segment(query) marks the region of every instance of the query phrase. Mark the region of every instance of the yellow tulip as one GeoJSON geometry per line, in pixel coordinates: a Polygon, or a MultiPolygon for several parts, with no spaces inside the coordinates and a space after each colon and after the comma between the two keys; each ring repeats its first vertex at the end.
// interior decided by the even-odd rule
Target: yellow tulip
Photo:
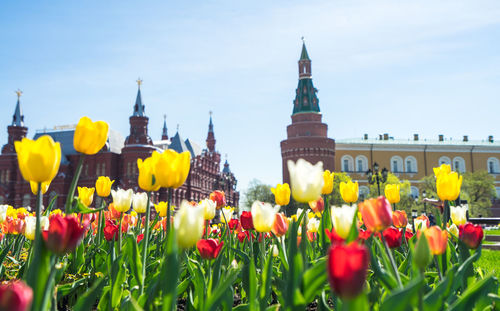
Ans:
{"type": "Polygon", "coordinates": [[[353,183],[352,181],[348,181],[347,183],[345,182],[341,182],[339,187],[342,199],[347,203],[352,203],[357,201],[358,199],[358,195],[359,189],[358,182],[353,183]]]}
{"type": "Polygon", "coordinates": [[[158,213],[160,217],[165,217],[167,216],[167,212],[168,204],[169,203],[165,202],[162,201],[155,205],[154,204],[156,212],[158,213]]]}
{"type": "Polygon", "coordinates": [[[84,205],[88,207],[89,206],[92,204],[95,188],[82,187],[78,187],[78,196],[80,200],[84,205]]]}
{"type": "MultiPolygon", "coordinates": [[[[30,185],[32,193],[35,195],[37,195],[38,191],[38,183],[36,182],[30,181],[30,185]]],[[[47,191],[50,185],[51,181],[45,181],[47,182],[43,182],[41,186],[42,192],[42,194],[45,194],[47,191]]]]}
{"type": "Polygon", "coordinates": [[[107,197],[110,195],[111,187],[115,180],[111,181],[109,177],[105,176],[101,176],[96,180],[95,187],[96,191],[98,195],[99,196],[105,198],[103,197],[107,197]]]}
{"type": "Polygon", "coordinates": [[[333,189],[334,172],[330,172],[329,170],[325,170],[323,173],[324,184],[322,190],[322,194],[326,195],[332,193],[333,189]]]}
{"type": "Polygon", "coordinates": [[[24,137],[21,141],[14,142],[17,155],[19,167],[24,180],[36,182],[49,182],[53,180],[58,171],[61,159],[61,148],[59,142],[55,143],[49,135],[43,135],[35,141],[24,137]]]}
{"type": "Polygon", "coordinates": [[[226,223],[226,219],[229,222],[232,218],[234,212],[234,208],[229,207],[225,207],[221,209],[220,208],[221,213],[220,220],[222,223],[226,223]]]}
{"type": "Polygon", "coordinates": [[[451,166],[448,164],[442,164],[442,165],[436,168],[433,168],[436,178],[437,177],[441,174],[443,173],[445,174],[449,174],[451,171],[451,166]]]}
{"type": "Polygon", "coordinates": [[[190,154],[188,151],[180,153],[180,154],[170,149],[166,149],[163,153],[153,152],[152,156],[155,160],[155,170],[156,174],[155,177],[161,186],[167,188],[178,188],[184,183],[189,173],[190,167],[190,154]]]}
{"type": "Polygon", "coordinates": [[[450,173],[440,173],[437,177],[436,184],[437,194],[442,201],[447,200],[451,201],[456,200],[460,193],[461,186],[462,182],[462,176],[460,176],[455,171],[450,173]]]}
{"type": "Polygon", "coordinates": [[[102,149],[106,142],[108,137],[108,133],[109,127],[107,123],[103,121],[99,121],[93,122],[89,117],[83,116],[79,121],[75,130],[74,135],[73,145],[75,150],[81,153],[89,155],[93,155],[97,153],[102,149]]]}
{"type": "Polygon", "coordinates": [[[180,248],[187,249],[193,247],[201,238],[203,234],[204,216],[204,208],[200,206],[193,206],[186,201],[182,201],[181,205],[174,218],[174,226],[176,230],[177,234],[177,242],[180,248]]]}
{"type": "Polygon", "coordinates": [[[290,188],[288,183],[283,183],[285,184],[277,184],[276,188],[271,188],[271,192],[275,195],[275,200],[277,205],[283,206],[289,204],[290,198],[290,188]]]}
{"type": "Polygon", "coordinates": [[[156,191],[161,187],[155,175],[155,168],[156,164],[155,161],[159,157],[149,157],[144,160],[140,159],[137,159],[137,165],[139,170],[138,183],[140,188],[146,191],[156,191]]]}
{"type": "Polygon", "coordinates": [[[400,185],[398,184],[387,184],[385,187],[385,195],[387,199],[391,204],[398,203],[400,200],[400,185]]]}

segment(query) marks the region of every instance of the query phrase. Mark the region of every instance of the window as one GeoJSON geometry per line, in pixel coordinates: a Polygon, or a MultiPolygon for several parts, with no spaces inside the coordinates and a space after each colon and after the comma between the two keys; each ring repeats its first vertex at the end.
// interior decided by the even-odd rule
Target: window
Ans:
{"type": "Polygon", "coordinates": [[[411,186],[411,196],[414,198],[418,198],[419,196],[419,189],[417,187],[413,186],[411,186]]]}
{"type": "Polygon", "coordinates": [[[439,159],[438,164],[439,165],[446,164],[451,165],[451,161],[449,157],[443,156],[439,159]]]}
{"type": "Polygon", "coordinates": [[[465,160],[461,157],[455,157],[453,160],[453,170],[458,172],[462,173],[466,171],[465,166],[465,160]]]}
{"type": "Polygon", "coordinates": [[[102,163],[101,166],[101,174],[99,175],[104,176],[106,175],[106,163],[102,163]]]}
{"type": "Polygon", "coordinates": [[[356,171],[360,173],[365,172],[368,168],[368,161],[366,157],[362,155],[360,155],[356,157],[356,171]]]}
{"type": "Polygon", "coordinates": [[[101,172],[100,171],[100,167],[101,167],[100,163],[97,163],[96,166],[96,176],[100,176],[101,172]]]}
{"type": "Polygon", "coordinates": [[[412,156],[409,156],[405,158],[405,162],[406,166],[405,171],[408,173],[417,173],[418,171],[417,162],[416,158],[412,156]]]}
{"type": "Polygon", "coordinates": [[[391,159],[391,171],[395,173],[403,172],[403,161],[401,157],[397,156],[393,156],[391,159]]]}
{"type": "Polygon", "coordinates": [[[350,172],[354,171],[354,163],[353,158],[349,155],[344,155],[341,159],[342,167],[342,171],[346,172],[350,172]]]}
{"type": "Polygon", "coordinates": [[[487,169],[489,173],[495,174],[500,173],[499,162],[498,158],[494,157],[490,157],[487,161],[487,169]]]}
{"type": "Polygon", "coordinates": [[[25,194],[23,197],[22,206],[26,208],[30,206],[31,202],[31,195],[29,194],[25,194]]]}
{"type": "Polygon", "coordinates": [[[369,188],[366,186],[360,186],[359,189],[359,194],[360,200],[363,200],[368,198],[369,196],[369,188]]]}

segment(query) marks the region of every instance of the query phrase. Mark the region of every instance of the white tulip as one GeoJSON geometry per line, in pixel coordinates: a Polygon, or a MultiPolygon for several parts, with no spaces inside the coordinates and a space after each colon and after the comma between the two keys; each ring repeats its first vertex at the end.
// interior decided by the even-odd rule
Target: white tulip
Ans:
{"type": "Polygon", "coordinates": [[[133,194],[133,190],[131,189],[126,190],[122,189],[117,189],[119,190],[111,190],[111,192],[113,199],[114,209],[119,212],[127,212],[130,208],[133,194]]]}
{"type": "Polygon", "coordinates": [[[215,217],[216,209],[216,202],[213,201],[209,199],[205,199],[201,201],[200,200],[199,206],[203,207],[204,211],[204,219],[207,220],[211,220],[215,217]]]}
{"type": "Polygon", "coordinates": [[[290,160],[287,163],[290,176],[291,188],[292,195],[295,200],[299,202],[306,203],[317,200],[321,196],[324,183],[323,174],[323,163],[320,161],[314,165],[301,158],[295,163],[290,160]]]}
{"type": "Polygon", "coordinates": [[[272,228],[275,218],[276,214],[279,210],[280,207],[278,205],[274,206],[269,203],[259,202],[261,201],[255,201],[252,205],[251,210],[252,218],[255,230],[259,232],[270,232],[272,228]]]}
{"type": "Polygon", "coordinates": [[[320,223],[320,220],[314,217],[314,218],[309,219],[309,221],[307,225],[307,228],[309,232],[318,232],[319,227],[320,223]]]}
{"type": "Polygon", "coordinates": [[[182,248],[187,249],[193,247],[201,238],[203,234],[204,216],[204,210],[200,205],[193,206],[186,201],[183,201],[179,209],[174,217],[174,226],[177,232],[177,239],[178,245],[182,248]]]}
{"type": "Polygon", "coordinates": [[[147,193],[143,192],[144,193],[137,193],[133,194],[132,201],[133,209],[139,214],[144,213],[146,212],[147,204],[148,204],[147,199],[147,193]]]}
{"type": "Polygon", "coordinates": [[[450,206],[450,216],[453,223],[458,226],[460,225],[464,225],[467,221],[467,216],[468,206],[466,203],[465,205],[455,206],[450,206]]]}
{"type": "Polygon", "coordinates": [[[7,212],[9,206],[7,205],[0,205],[0,223],[3,223],[5,221],[7,212]]]}
{"type": "Polygon", "coordinates": [[[331,214],[333,226],[337,234],[345,240],[349,235],[351,227],[355,217],[356,211],[356,205],[354,204],[353,206],[343,205],[339,207],[332,206],[331,210],[331,214]]]}

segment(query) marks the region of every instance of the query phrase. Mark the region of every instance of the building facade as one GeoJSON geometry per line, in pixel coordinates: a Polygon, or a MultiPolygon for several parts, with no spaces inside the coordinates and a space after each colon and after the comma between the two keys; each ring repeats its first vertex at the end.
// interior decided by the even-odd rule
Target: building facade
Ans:
{"type": "Polygon", "coordinates": [[[304,43],[302,47],[301,57],[298,62],[299,74],[299,80],[295,98],[293,102],[293,112],[291,116],[292,122],[287,128],[287,139],[281,141],[281,146],[283,182],[289,183],[290,179],[287,164],[288,160],[297,161],[300,157],[314,164],[320,161],[323,161],[323,168],[332,171],[335,169],[335,141],[327,136],[328,125],[322,122],[322,116],[319,106],[319,100],[316,94],[317,90],[313,85],[311,67],[311,61],[309,57],[304,43]]]}
{"type": "MultiPolygon", "coordinates": [[[[216,143],[211,115],[206,143],[207,148],[202,148],[195,142],[189,139],[183,140],[179,132],[169,139],[165,120],[163,127],[161,140],[153,141],[148,133],[148,118],[145,113],[145,106],[142,101],[141,83],[139,79],[139,86],[132,114],[129,119],[130,133],[125,139],[119,132],[110,129],[107,143],[98,154],[90,156],[86,156],[79,181],[78,186],[94,187],[96,178],[103,175],[115,180],[113,187],[130,188],[140,192],[137,182],[138,174],[137,159],[149,157],[153,151],[161,152],[166,149],[172,149],[178,152],[188,151],[191,155],[191,168],[186,182],[179,188],[173,190],[173,204],[178,206],[183,199],[196,201],[206,198],[214,190],[224,190],[226,194],[227,205],[238,206],[239,202],[239,193],[236,189],[237,180],[231,171],[227,160],[221,170],[221,157],[219,152],[215,149],[216,143]]],[[[0,204],[8,204],[18,207],[35,206],[35,197],[31,191],[29,183],[24,180],[18,168],[17,157],[14,146],[14,142],[26,137],[28,129],[24,123],[24,119],[21,109],[19,92],[12,123],[8,128],[8,142],[3,146],[0,158],[0,204]]],[[[33,139],[43,135],[49,135],[56,141],[61,143],[62,153],[60,169],[56,177],[52,182],[44,198],[44,205],[47,206],[51,200],[55,199],[55,208],[64,208],[64,204],[80,155],[73,149],[73,138],[75,126],[59,126],[49,130],[37,131],[33,139]]],[[[151,194],[154,202],[167,200],[167,193],[165,189],[151,194]]]]}

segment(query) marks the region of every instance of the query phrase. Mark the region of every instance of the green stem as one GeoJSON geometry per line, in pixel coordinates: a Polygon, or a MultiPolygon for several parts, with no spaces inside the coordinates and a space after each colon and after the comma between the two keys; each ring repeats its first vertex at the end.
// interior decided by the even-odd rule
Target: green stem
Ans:
{"type": "MultiPolygon", "coordinates": [[[[65,205],[65,210],[66,214],[70,214],[72,211],[72,204],[75,190],[80,176],[83,164],[85,158],[85,154],[81,154],[78,162],[72,182],[71,182],[67,197],[65,205]]],[[[40,187],[37,189],[41,189],[40,187]]]]}
{"type": "Polygon", "coordinates": [[[434,262],[439,276],[440,282],[443,278],[443,277],[439,267],[439,263],[438,262],[436,254],[434,257],[434,262]]]}
{"type": "Polygon", "coordinates": [[[380,233],[380,236],[383,242],[385,248],[388,255],[398,283],[399,285],[399,287],[403,287],[402,284],[399,274],[399,272],[394,259],[391,251],[382,233],[380,233]]]}
{"type": "Polygon", "coordinates": [[[51,295],[53,285],[56,271],[55,267],[56,261],[56,255],[52,254],[50,260],[50,265],[51,269],[50,272],[44,291],[43,297],[42,299],[41,310],[46,310],[47,306],[47,304],[51,295]]]}
{"type": "MultiPolygon", "coordinates": [[[[30,257],[28,261],[29,263],[27,275],[27,283],[33,290],[33,305],[35,306],[40,300],[39,296],[41,293],[42,289],[38,288],[38,282],[39,273],[41,268],[41,264],[38,259],[42,257],[42,236],[40,219],[41,219],[42,194],[41,187],[41,182],[39,182],[37,186],[38,191],[36,197],[36,214],[35,237],[33,245],[33,252],[30,257]]],[[[32,309],[34,310],[34,306],[32,309]]]]}
{"type": "Polygon", "coordinates": [[[449,207],[450,202],[446,200],[444,202],[443,220],[442,225],[442,229],[445,230],[446,230],[446,225],[448,224],[450,217],[450,205],[449,207]]]}
{"type": "Polygon", "coordinates": [[[171,219],[171,213],[172,195],[172,188],[168,188],[168,192],[167,207],[167,213],[166,218],[167,216],[166,225],[166,231],[168,235],[170,231],[171,219]]]}
{"type": "Polygon", "coordinates": [[[122,223],[124,216],[124,212],[121,212],[119,224],[119,228],[118,243],[118,251],[121,251],[122,245],[122,223]]]}
{"type": "Polygon", "coordinates": [[[149,231],[150,209],[150,196],[151,194],[148,190],[147,195],[147,203],[145,219],[145,228],[143,242],[143,246],[142,267],[142,276],[140,292],[142,296],[144,290],[144,284],[146,272],[146,261],[148,248],[149,240],[149,231]]]}

